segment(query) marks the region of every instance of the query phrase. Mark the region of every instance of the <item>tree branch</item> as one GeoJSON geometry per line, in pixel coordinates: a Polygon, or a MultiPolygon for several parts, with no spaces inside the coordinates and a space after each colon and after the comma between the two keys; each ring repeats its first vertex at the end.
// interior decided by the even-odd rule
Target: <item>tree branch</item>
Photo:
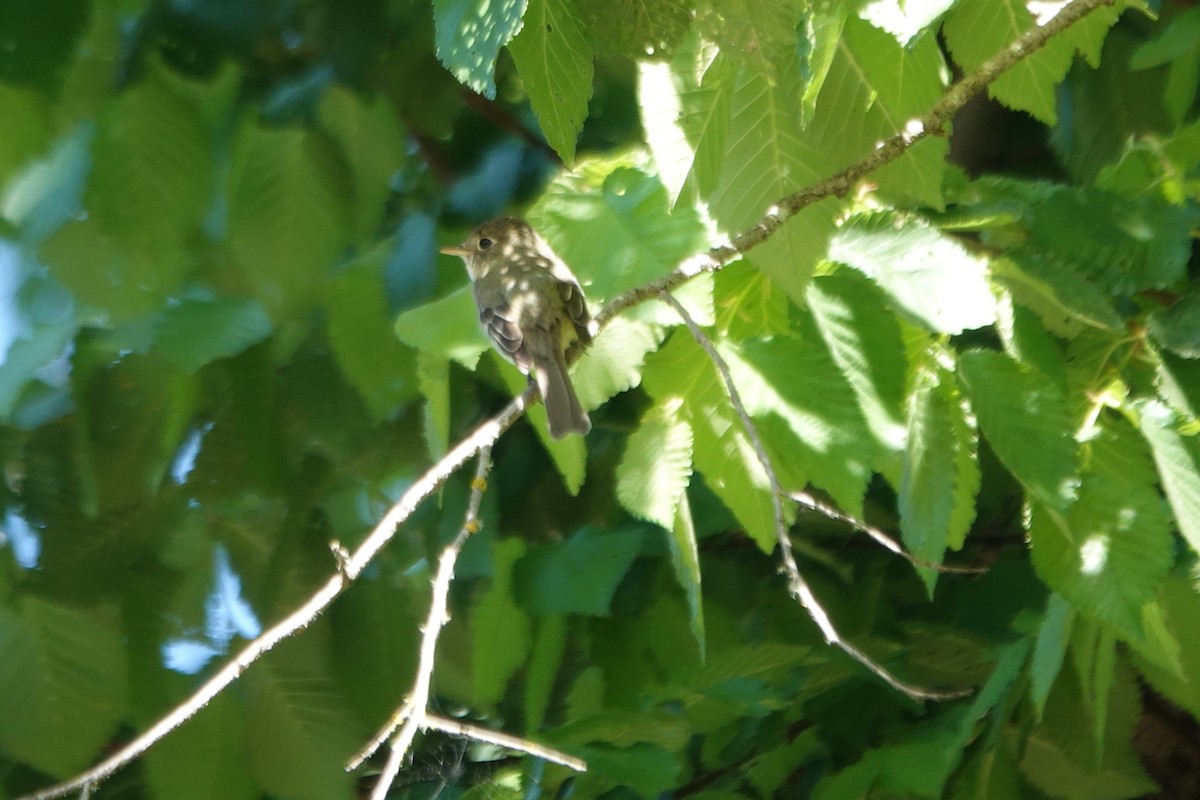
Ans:
{"type": "Polygon", "coordinates": [[[770,484],[776,536],[790,592],[805,608],[822,633],[827,643],[842,650],[897,690],[916,700],[932,699],[943,700],[966,696],[971,690],[940,691],[930,690],[901,680],[863,651],[842,638],[821,603],[815,596],[796,563],[784,513],[783,498],[786,496],[754,422],[745,407],[727,364],[712,342],[682,305],[670,293],[663,292],[659,298],[673,308],[683,321],[696,342],[704,349],[721,377],[732,405],[740,420],[760,464],[766,473],[770,484]]]}
{"type": "MultiPolygon", "coordinates": [[[[43,790],[23,796],[18,800],[50,800],[93,787],[144,753],[159,740],[194,715],[259,658],[284,639],[305,628],[357,578],[421,502],[435,492],[448,477],[484,447],[489,446],[525,411],[537,392],[531,387],[515,398],[499,413],[481,424],[415,482],[355,550],[338,557],[339,570],[300,607],[258,637],[186,699],[138,737],[83,774],[43,790]]],[[[928,113],[918,118],[866,157],[824,180],[784,198],[768,210],[758,224],[732,238],[730,242],[688,259],[665,277],[612,298],[596,317],[597,331],[621,312],[676,288],[699,274],[717,271],[767,239],[793,215],[825,198],[845,195],[858,180],[899,157],[924,136],[944,134],[946,125],[967,101],[1017,62],[1044,46],[1048,40],[1099,7],[1112,4],[1112,0],[1073,0],[1045,25],[1031,28],[1005,49],[950,87],[928,113]]],[[[870,660],[847,643],[840,644],[846,652],[870,660]]],[[[568,357],[577,358],[580,348],[576,344],[568,357]]]]}

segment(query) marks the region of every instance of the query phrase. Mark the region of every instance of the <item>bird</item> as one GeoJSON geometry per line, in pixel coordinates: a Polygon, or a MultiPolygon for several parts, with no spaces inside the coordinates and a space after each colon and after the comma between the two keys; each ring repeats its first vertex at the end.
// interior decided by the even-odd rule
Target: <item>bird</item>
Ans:
{"type": "Polygon", "coordinates": [[[536,383],[546,408],[551,436],[559,440],[571,433],[585,435],[592,429],[589,417],[582,408],[568,374],[565,351],[575,338],[586,346],[592,342],[590,314],[578,278],[526,221],[516,217],[499,217],[479,225],[460,245],[441,248],[442,253],[463,258],[471,282],[481,324],[496,349],[536,383]]]}

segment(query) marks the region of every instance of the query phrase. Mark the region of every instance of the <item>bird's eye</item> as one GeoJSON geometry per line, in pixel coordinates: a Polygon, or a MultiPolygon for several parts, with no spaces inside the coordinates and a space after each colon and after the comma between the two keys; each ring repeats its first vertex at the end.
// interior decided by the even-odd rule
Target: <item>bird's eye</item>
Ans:
{"type": "Polygon", "coordinates": [[[492,247],[494,243],[491,239],[485,237],[480,239],[479,246],[481,250],[486,250],[492,247]]]}

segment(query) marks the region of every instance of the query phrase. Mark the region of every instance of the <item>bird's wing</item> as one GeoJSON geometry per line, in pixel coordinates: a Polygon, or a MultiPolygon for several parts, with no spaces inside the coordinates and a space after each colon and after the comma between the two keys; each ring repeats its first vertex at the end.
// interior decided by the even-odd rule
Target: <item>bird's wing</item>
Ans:
{"type": "Polygon", "coordinates": [[[524,372],[529,373],[531,366],[531,361],[525,345],[523,334],[517,320],[513,319],[510,306],[506,303],[491,305],[480,305],[479,318],[485,330],[502,354],[514,363],[524,372]]]}
{"type": "Polygon", "coordinates": [[[557,288],[562,299],[565,312],[575,329],[576,335],[584,345],[590,344],[592,339],[589,328],[590,316],[582,290],[578,283],[572,275],[568,280],[558,275],[557,288]]]}

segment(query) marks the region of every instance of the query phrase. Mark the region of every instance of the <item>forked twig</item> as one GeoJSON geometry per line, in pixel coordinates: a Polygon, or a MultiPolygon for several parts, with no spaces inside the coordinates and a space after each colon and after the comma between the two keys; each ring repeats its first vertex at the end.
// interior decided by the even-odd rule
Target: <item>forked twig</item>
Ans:
{"type": "Polygon", "coordinates": [[[745,407],[727,364],[712,342],[683,306],[666,291],[659,298],[672,307],[682,320],[695,340],[707,354],[720,375],[731,404],[739,418],[759,462],[766,474],[770,483],[776,536],[790,592],[805,608],[822,633],[827,643],[839,648],[897,690],[916,700],[945,700],[969,695],[971,690],[940,691],[927,689],[901,680],[867,654],[843,638],[837,630],[821,603],[815,596],[797,565],[788,533],[783,502],[785,494],[756,426],[745,407]]]}

